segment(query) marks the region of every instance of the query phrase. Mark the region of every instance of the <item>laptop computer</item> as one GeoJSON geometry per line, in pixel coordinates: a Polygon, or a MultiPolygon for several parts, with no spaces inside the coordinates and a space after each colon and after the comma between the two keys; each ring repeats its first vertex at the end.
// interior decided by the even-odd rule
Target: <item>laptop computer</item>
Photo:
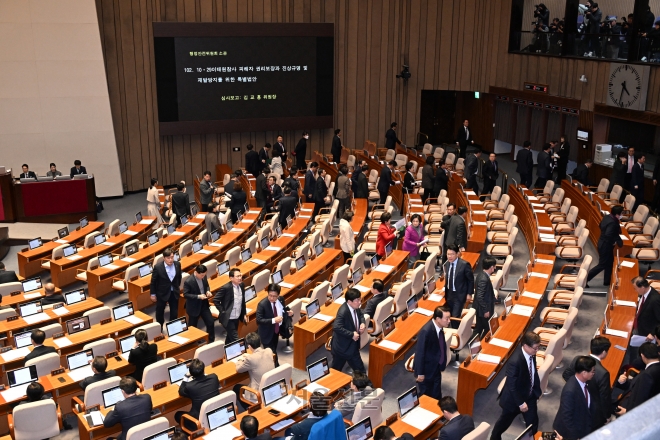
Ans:
{"type": "Polygon", "coordinates": [[[283,280],[282,272],[280,269],[272,274],[272,282],[275,284],[280,284],[283,280]]]}
{"type": "Polygon", "coordinates": [[[68,227],[65,227],[58,230],[58,237],[61,239],[69,235],[69,231],[68,227]]]}
{"type": "Polygon", "coordinates": [[[105,242],[106,240],[106,238],[104,234],[98,234],[100,235],[96,235],[94,238],[95,245],[99,245],[105,242]]]}
{"type": "Polygon", "coordinates": [[[42,283],[40,275],[39,277],[35,277],[22,281],[22,289],[24,293],[26,293],[42,288],[42,283]]]}
{"type": "Polygon", "coordinates": [[[360,283],[363,278],[362,268],[357,268],[354,272],[353,270],[352,279],[352,283],[354,286],[360,283]]]}
{"type": "Polygon", "coordinates": [[[412,295],[406,302],[407,310],[408,314],[411,314],[417,308],[418,304],[418,299],[416,295],[412,295]]]}
{"type": "Polygon", "coordinates": [[[100,268],[101,267],[105,266],[112,263],[114,261],[113,259],[113,255],[110,253],[106,253],[108,254],[100,255],[98,258],[100,268]]]}
{"type": "Polygon", "coordinates": [[[21,317],[25,318],[25,317],[40,313],[42,312],[42,307],[41,300],[32,301],[27,303],[19,304],[18,309],[19,307],[19,313],[21,317]]]}
{"type": "Polygon", "coordinates": [[[158,234],[156,233],[152,233],[147,237],[149,245],[153,245],[157,243],[159,240],[158,234]]]}
{"type": "Polygon", "coordinates": [[[68,335],[71,335],[91,328],[90,322],[88,316],[84,316],[82,317],[76,318],[65,322],[68,335]]]}
{"type": "Polygon", "coordinates": [[[260,245],[262,250],[264,250],[270,245],[270,241],[268,237],[263,237],[261,240],[260,245]]]}
{"type": "Polygon", "coordinates": [[[150,275],[152,272],[152,268],[151,264],[147,264],[140,266],[138,269],[140,278],[150,275]]]}
{"type": "Polygon", "coordinates": [[[416,385],[404,393],[397,398],[400,417],[403,417],[415,408],[419,406],[419,402],[418,391],[416,385]]]}
{"type": "Polygon", "coordinates": [[[381,320],[382,335],[383,337],[387,337],[395,328],[395,326],[394,315],[390,314],[389,316],[382,321],[381,320]]]}
{"type": "Polygon", "coordinates": [[[307,318],[310,319],[320,311],[320,307],[318,299],[316,299],[307,305],[306,306],[307,318]]]}
{"type": "Polygon", "coordinates": [[[196,253],[202,250],[203,248],[203,246],[201,240],[197,240],[193,242],[192,247],[193,253],[196,253]]]}
{"type": "Polygon", "coordinates": [[[63,249],[63,253],[64,257],[68,257],[77,253],[77,247],[74,245],[69,245],[63,249]]]}
{"type": "Polygon", "coordinates": [[[225,356],[228,361],[237,357],[245,353],[246,349],[245,339],[241,338],[225,346],[225,356]]]}
{"type": "Polygon", "coordinates": [[[506,297],[504,301],[504,304],[507,316],[509,314],[513,306],[513,298],[511,293],[509,293],[506,297]]]}
{"type": "Polygon", "coordinates": [[[134,335],[131,335],[120,339],[119,342],[120,350],[122,354],[125,354],[131,351],[134,345],[135,345],[136,339],[134,335]]]}
{"type": "Polygon", "coordinates": [[[112,310],[114,320],[118,320],[123,318],[134,314],[134,310],[132,302],[129,301],[123,304],[113,307],[112,310]]]}
{"type": "Polygon", "coordinates": [[[197,215],[199,211],[198,212],[198,207],[196,205],[192,205],[191,208],[191,214],[193,217],[197,215]]]}
{"type": "Polygon", "coordinates": [[[477,357],[482,348],[481,343],[479,338],[480,334],[476,334],[468,341],[467,346],[469,347],[470,353],[472,360],[475,360],[477,357]]]}
{"type": "Polygon", "coordinates": [[[244,211],[245,213],[249,212],[249,204],[246,202],[244,205],[244,211]]]}
{"type": "Polygon", "coordinates": [[[240,222],[242,221],[243,215],[242,211],[238,211],[237,214],[237,222],[241,223],[240,222]]]}
{"type": "Polygon", "coordinates": [[[331,295],[333,300],[335,300],[341,296],[343,292],[342,282],[340,282],[331,287],[331,295]]]}
{"type": "Polygon", "coordinates": [[[173,426],[157,433],[144,438],[143,440],[171,440],[174,436],[176,432],[176,428],[177,427],[173,426]]]}
{"type": "Polygon", "coordinates": [[[299,272],[305,265],[305,257],[303,256],[299,256],[301,257],[296,258],[295,262],[296,266],[296,268],[299,272]]]}
{"type": "Polygon", "coordinates": [[[373,432],[371,424],[370,417],[366,417],[366,418],[346,429],[346,434],[347,440],[367,440],[373,438],[373,432]]]}
{"type": "Polygon", "coordinates": [[[80,228],[82,229],[86,227],[89,223],[88,218],[86,217],[84,217],[80,219],[79,224],[80,228]]]}
{"type": "Polygon", "coordinates": [[[116,386],[102,391],[103,404],[105,408],[112,408],[117,403],[121,401],[125,400],[122,392],[119,386],[116,386]]]}
{"type": "Polygon", "coordinates": [[[330,374],[330,368],[326,357],[325,357],[307,366],[307,370],[310,382],[313,383],[322,378],[330,374]]]}
{"type": "Polygon", "coordinates": [[[207,412],[206,414],[209,430],[212,431],[220,427],[233,422],[236,420],[236,412],[233,401],[224,405],[213,410],[207,412]]]}
{"type": "Polygon", "coordinates": [[[122,234],[128,230],[128,227],[127,222],[121,222],[119,226],[119,230],[120,234],[122,234]]]}
{"type": "Polygon", "coordinates": [[[32,250],[42,246],[43,244],[41,238],[42,237],[40,237],[29,240],[28,243],[29,249],[32,250]]]}
{"type": "Polygon", "coordinates": [[[64,294],[64,298],[66,305],[72,305],[86,300],[86,297],[84,289],[79,289],[81,290],[77,290],[69,292],[64,294]]]}
{"type": "Polygon", "coordinates": [[[14,341],[14,345],[16,349],[22,348],[31,345],[31,331],[24,331],[26,332],[14,333],[13,335],[14,341]]]}
{"type": "Polygon", "coordinates": [[[135,218],[137,223],[141,222],[143,218],[141,212],[141,211],[135,214],[135,218]]]}
{"type": "Polygon", "coordinates": [[[371,269],[374,269],[379,265],[378,256],[379,255],[375,254],[370,258],[369,264],[370,262],[371,269]]]}
{"type": "Polygon", "coordinates": [[[87,174],[78,174],[73,176],[73,180],[84,180],[89,178],[89,175],[87,174]]]}
{"type": "Polygon", "coordinates": [[[187,216],[185,215],[180,218],[181,224],[181,226],[185,226],[189,221],[187,216]]]}
{"type": "Polygon", "coordinates": [[[183,332],[187,330],[187,322],[185,317],[183,317],[166,323],[167,335],[170,337],[178,334],[183,332]]]}
{"type": "Polygon", "coordinates": [[[38,380],[38,376],[37,372],[36,365],[31,365],[31,366],[9,371],[7,373],[8,382],[10,387],[15,387],[30,383],[38,380]]]}
{"type": "Polygon", "coordinates": [[[276,237],[279,238],[282,236],[282,230],[281,225],[278,224],[275,229],[276,237]]]}
{"type": "Polygon", "coordinates": [[[90,365],[94,358],[92,350],[88,349],[76,353],[70,354],[66,356],[67,364],[69,370],[73,370],[90,365]]]}
{"type": "Polygon", "coordinates": [[[212,231],[210,235],[210,242],[214,242],[218,240],[220,237],[220,232],[216,229],[212,231]]]}
{"type": "Polygon", "coordinates": [[[168,372],[169,378],[171,384],[177,384],[184,380],[185,376],[189,372],[188,367],[191,360],[186,362],[182,362],[168,368],[168,372]]]}
{"type": "Polygon", "coordinates": [[[263,388],[262,391],[264,406],[269,406],[288,395],[287,390],[286,379],[283,378],[263,388]]]}
{"type": "Polygon", "coordinates": [[[287,228],[290,228],[292,224],[292,220],[291,216],[287,216],[286,223],[287,221],[287,228]]]}
{"type": "Polygon", "coordinates": [[[250,249],[248,248],[241,251],[241,260],[244,262],[248,261],[251,258],[252,254],[250,249]]]}
{"type": "Polygon", "coordinates": [[[245,300],[244,298],[245,303],[249,302],[257,296],[257,293],[255,288],[253,284],[245,289],[244,296],[245,300]]]}

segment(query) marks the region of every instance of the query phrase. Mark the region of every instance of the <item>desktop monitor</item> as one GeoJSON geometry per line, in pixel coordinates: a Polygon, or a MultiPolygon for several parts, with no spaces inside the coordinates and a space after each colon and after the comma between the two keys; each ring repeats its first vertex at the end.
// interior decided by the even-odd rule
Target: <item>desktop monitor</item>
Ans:
{"type": "Polygon", "coordinates": [[[43,245],[42,241],[40,237],[34,239],[32,239],[28,241],[28,245],[30,250],[32,250],[42,246],[43,245]]]}
{"type": "Polygon", "coordinates": [[[70,335],[92,328],[91,327],[88,315],[66,321],[66,325],[67,333],[70,335]]]}
{"type": "Polygon", "coordinates": [[[241,251],[241,260],[244,262],[248,261],[251,258],[252,254],[250,249],[248,248],[241,251]]]}
{"type": "Polygon", "coordinates": [[[73,370],[90,365],[94,358],[92,350],[88,349],[76,353],[70,354],[66,357],[68,369],[73,370]]]}
{"type": "Polygon", "coordinates": [[[212,231],[210,235],[210,241],[213,242],[217,241],[220,237],[220,232],[216,229],[212,231]]]}
{"type": "Polygon", "coordinates": [[[122,234],[128,230],[128,227],[126,222],[121,222],[119,226],[119,230],[120,234],[122,234]]]}
{"type": "Polygon", "coordinates": [[[26,384],[30,382],[37,381],[39,377],[37,372],[36,365],[30,365],[32,366],[17,369],[12,371],[8,371],[7,376],[8,382],[10,387],[14,387],[26,384]]]}
{"type": "Polygon", "coordinates": [[[416,386],[411,388],[403,394],[397,398],[400,416],[403,417],[412,410],[419,405],[419,400],[417,388],[416,386]]]}
{"type": "Polygon", "coordinates": [[[236,412],[233,401],[222,406],[207,412],[206,414],[209,430],[212,431],[220,427],[233,422],[236,420],[236,412]]]}
{"type": "Polygon", "coordinates": [[[261,240],[260,245],[262,250],[264,250],[270,245],[270,241],[268,237],[263,237],[261,240]]]}
{"type": "Polygon", "coordinates": [[[333,286],[332,285],[331,291],[332,299],[335,300],[341,296],[343,292],[342,282],[340,282],[333,286]]]}
{"type": "Polygon", "coordinates": [[[170,337],[178,334],[183,332],[187,330],[187,322],[185,317],[183,317],[166,323],[167,335],[170,337]]]}
{"type": "Polygon", "coordinates": [[[82,229],[86,227],[89,223],[88,218],[86,217],[84,217],[80,219],[79,224],[80,228],[82,229]]]}
{"type": "Polygon", "coordinates": [[[173,426],[157,433],[144,438],[143,440],[170,440],[174,437],[177,427],[173,426]]]}
{"type": "Polygon", "coordinates": [[[371,424],[370,417],[366,417],[359,422],[346,429],[346,436],[347,440],[368,440],[373,438],[373,430],[371,424]]]}
{"type": "Polygon", "coordinates": [[[169,380],[171,384],[176,384],[184,380],[186,374],[189,372],[188,368],[190,360],[189,361],[180,363],[170,367],[168,369],[169,380]]]}
{"type": "Polygon", "coordinates": [[[305,265],[305,257],[303,256],[299,256],[301,257],[296,258],[295,262],[296,266],[296,268],[299,272],[305,265]]]}
{"type": "Polygon", "coordinates": [[[68,227],[65,227],[58,230],[58,237],[61,239],[69,235],[69,231],[68,227]]]}
{"type": "Polygon", "coordinates": [[[22,281],[22,289],[24,293],[26,293],[42,288],[42,286],[41,277],[37,276],[39,277],[35,277],[22,281]]]}
{"type": "Polygon", "coordinates": [[[136,340],[135,336],[134,335],[130,335],[119,340],[120,349],[122,354],[126,353],[131,351],[135,344],[136,340]]]}
{"type": "Polygon", "coordinates": [[[26,332],[14,333],[13,335],[15,348],[17,349],[25,347],[31,345],[31,331],[24,331],[26,332]]]}
{"type": "Polygon", "coordinates": [[[230,264],[229,264],[228,260],[226,260],[222,262],[217,266],[217,272],[219,276],[229,272],[230,268],[230,264]]]}
{"type": "Polygon", "coordinates": [[[249,302],[257,296],[257,293],[255,288],[253,284],[245,289],[244,295],[245,299],[245,303],[249,302]]]}
{"type": "Polygon", "coordinates": [[[86,300],[86,296],[83,288],[79,290],[77,290],[69,292],[64,294],[64,298],[66,305],[72,305],[86,300]]]}
{"type": "Polygon", "coordinates": [[[104,234],[99,234],[94,237],[94,239],[95,245],[99,245],[105,242],[106,240],[106,238],[104,234]]]}
{"type": "Polygon", "coordinates": [[[307,318],[309,319],[311,318],[319,312],[320,308],[318,299],[316,299],[307,305],[306,306],[307,318]]]}
{"type": "Polygon", "coordinates": [[[355,285],[359,284],[361,281],[363,277],[362,270],[362,268],[357,268],[354,272],[353,270],[352,279],[352,284],[355,285]]]}
{"type": "Polygon", "coordinates": [[[192,247],[193,253],[196,253],[202,250],[203,248],[203,246],[201,240],[197,240],[193,242],[192,247]]]}
{"type": "Polygon", "coordinates": [[[264,406],[268,406],[272,404],[276,401],[286,396],[287,396],[287,391],[286,380],[287,379],[283,378],[263,388],[262,391],[264,406]]]}
{"type": "Polygon", "coordinates": [[[98,258],[99,266],[102,267],[112,263],[113,261],[113,255],[110,253],[106,253],[108,254],[100,255],[98,258]]]}
{"type": "Polygon", "coordinates": [[[126,251],[126,255],[127,257],[138,252],[138,245],[137,243],[133,243],[128,245],[127,245],[125,249],[126,251]]]}
{"type": "Polygon", "coordinates": [[[390,314],[389,316],[382,321],[381,320],[381,325],[383,338],[388,336],[395,328],[394,315],[390,314]]]}
{"type": "Polygon", "coordinates": [[[152,233],[148,237],[147,236],[149,245],[153,245],[157,243],[159,240],[158,234],[156,233],[152,233]]]}
{"type": "Polygon", "coordinates": [[[129,301],[123,304],[113,307],[112,310],[114,320],[118,320],[123,318],[127,316],[134,315],[134,310],[132,302],[129,301]]]}
{"type": "Polygon", "coordinates": [[[125,400],[121,390],[119,386],[116,386],[102,391],[103,404],[105,408],[112,408],[116,403],[125,400]]]}
{"type": "Polygon", "coordinates": [[[152,272],[152,268],[151,264],[147,264],[140,266],[138,269],[140,278],[150,275],[152,272]]]}
{"type": "Polygon", "coordinates": [[[24,318],[31,315],[37,314],[42,312],[42,307],[41,300],[32,301],[27,303],[19,304],[18,308],[20,316],[24,318]]]}
{"type": "Polygon", "coordinates": [[[63,253],[64,257],[68,257],[77,253],[77,247],[74,245],[69,245],[63,249],[63,253]]]}
{"type": "Polygon", "coordinates": [[[139,213],[136,213],[135,218],[137,223],[141,222],[143,217],[142,216],[141,212],[137,212],[139,213]]]}
{"type": "Polygon", "coordinates": [[[280,284],[283,280],[282,272],[280,269],[272,274],[272,282],[275,284],[280,284]]]}
{"type": "Polygon", "coordinates": [[[330,372],[329,370],[330,368],[326,357],[325,357],[307,366],[307,370],[309,377],[311,383],[315,382],[323,377],[327,376],[330,372]]]}
{"type": "Polygon", "coordinates": [[[241,338],[225,346],[225,356],[228,361],[237,357],[245,353],[246,353],[246,346],[245,339],[241,338]]]}

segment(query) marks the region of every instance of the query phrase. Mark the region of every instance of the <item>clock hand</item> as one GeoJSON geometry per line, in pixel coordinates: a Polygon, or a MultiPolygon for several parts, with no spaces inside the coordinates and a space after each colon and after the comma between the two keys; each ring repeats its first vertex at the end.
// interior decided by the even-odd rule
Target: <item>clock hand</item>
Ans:
{"type": "MultiPolygon", "coordinates": [[[[624,88],[622,88],[619,100],[619,105],[622,105],[622,95],[623,97],[624,88]]],[[[622,83],[622,84],[626,84],[624,83],[626,82],[622,83]]]]}
{"type": "Polygon", "coordinates": [[[627,89],[625,80],[622,84],[622,91],[625,91],[628,96],[630,96],[630,94],[627,89]]]}

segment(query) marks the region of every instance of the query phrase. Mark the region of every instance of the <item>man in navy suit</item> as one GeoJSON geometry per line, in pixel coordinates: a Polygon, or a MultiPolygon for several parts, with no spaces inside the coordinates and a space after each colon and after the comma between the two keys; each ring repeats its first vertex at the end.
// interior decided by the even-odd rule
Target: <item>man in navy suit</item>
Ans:
{"type": "Polygon", "coordinates": [[[25,362],[38,357],[44,355],[52,353],[57,353],[56,348],[49,346],[44,346],[43,344],[45,340],[45,331],[38,329],[32,331],[31,336],[31,340],[33,347],[32,351],[24,358],[25,362]]]}
{"type": "Polygon", "coordinates": [[[289,317],[294,314],[284,302],[284,298],[280,296],[280,286],[276,284],[272,283],[267,288],[267,297],[261,300],[257,307],[256,316],[259,335],[264,348],[270,348],[275,356],[275,367],[279,366],[277,354],[277,348],[279,339],[280,327],[283,322],[285,312],[289,317]]]}
{"type": "Polygon", "coordinates": [[[637,375],[630,383],[626,383],[627,377],[624,373],[619,377],[617,388],[630,391],[628,396],[621,400],[621,405],[617,407],[615,414],[621,416],[659,394],[660,394],[660,360],[657,346],[651,342],[645,342],[639,348],[639,354],[645,365],[644,370],[637,375]]]}
{"type": "Polygon", "coordinates": [[[79,160],[75,160],[74,163],[74,167],[71,168],[70,172],[70,176],[72,179],[74,175],[87,174],[86,168],[85,167],[81,165],[81,161],[79,160]]]}
{"type": "MultiPolygon", "coordinates": [[[[449,244],[446,251],[447,257],[447,261],[444,265],[444,273],[446,274],[445,291],[446,304],[451,312],[451,316],[455,318],[460,318],[465,304],[467,300],[471,300],[474,289],[474,277],[472,269],[468,262],[458,257],[458,247],[454,244],[449,244]]],[[[458,321],[453,321],[451,327],[458,328],[458,321]]]]}
{"type": "Polygon", "coordinates": [[[445,396],[440,400],[439,405],[443,414],[447,421],[440,431],[439,440],[460,440],[465,436],[475,429],[474,421],[470,415],[463,415],[458,412],[457,404],[454,398],[450,396],[445,396]]]}
{"type": "Polygon", "coordinates": [[[634,211],[640,203],[644,202],[644,184],[645,180],[644,173],[645,154],[639,154],[635,156],[637,160],[635,164],[633,165],[631,173],[630,190],[631,194],[635,196],[635,203],[633,209],[634,211]]]}
{"type": "MultiPolygon", "coordinates": [[[[179,396],[191,399],[192,405],[190,411],[180,411],[176,412],[174,417],[178,424],[181,422],[181,418],[185,414],[196,419],[200,419],[200,412],[202,404],[209,399],[219,395],[220,384],[216,373],[204,374],[205,363],[198,359],[193,359],[190,363],[188,368],[189,372],[180,384],[179,391],[179,396]]],[[[193,424],[193,430],[195,429],[193,424]]]]}
{"type": "Polygon", "coordinates": [[[517,416],[522,413],[526,426],[532,425],[532,432],[538,432],[538,425],[537,402],[541,395],[540,380],[537,371],[535,358],[541,342],[540,336],[532,332],[526,332],[523,336],[521,342],[521,348],[515,350],[508,361],[506,368],[506,382],[501,394],[499,404],[502,409],[502,413],[494,426],[490,440],[501,440],[502,434],[506,431],[517,416]]]}
{"type": "Polygon", "coordinates": [[[333,324],[333,336],[331,346],[331,351],[333,358],[331,368],[341,371],[347,361],[354,371],[359,371],[366,372],[363,362],[360,356],[360,336],[366,329],[365,321],[362,310],[360,309],[361,301],[361,295],[360,291],[354,288],[349,288],[345,295],[345,302],[340,306],[333,324]]]}
{"type": "Polygon", "coordinates": [[[219,312],[219,321],[227,332],[225,343],[226,345],[238,339],[238,329],[240,320],[247,323],[247,315],[245,303],[245,286],[242,280],[242,274],[239,269],[233,268],[227,273],[231,281],[223,286],[214,297],[213,301],[219,312]]]}
{"type": "Polygon", "coordinates": [[[442,373],[445,369],[448,354],[444,331],[443,329],[448,327],[450,323],[450,311],[448,307],[444,306],[439,306],[434,310],[433,319],[424,325],[419,333],[416,347],[414,367],[414,372],[420,394],[427,395],[435,399],[440,399],[442,395],[441,385],[442,373]]]}
{"type": "Polygon", "coordinates": [[[589,389],[588,382],[594,378],[596,370],[596,360],[589,356],[580,356],[575,365],[575,374],[568,379],[562,391],[560,401],[560,405],[553,424],[553,429],[565,439],[577,439],[586,437],[592,430],[592,417],[591,412],[597,410],[594,397],[598,390],[589,389]]]}
{"type": "Polygon", "coordinates": [[[518,152],[516,157],[517,167],[516,172],[519,173],[520,179],[520,184],[524,185],[528,188],[531,188],[532,183],[532,179],[533,159],[531,151],[531,142],[526,140],[523,144],[523,148],[518,152]]]}
{"type": "Polygon", "coordinates": [[[122,431],[117,440],[124,440],[128,431],[133,427],[143,423],[147,422],[151,419],[152,403],[151,396],[145,393],[136,395],[137,383],[135,379],[129,376],[121,378],[119,386],[125,399],[117,403],[114,408],[105,416],[104,423],[104,427],[111,427],[119,423],[122,425],[122,431]]]}
{"type": "Polygon", "coordinates": [[[215,338],[214,323],[214,319],[210,310],[209,299],[213,297],[209,285],[206,274],[207,268],[204,264],[199,264],[195,269],[192,277],[188,277],[184,283],[184,290],[185,306],[189,319],[188,323],[190,327],[196,327],[200,316],[205,324],[208,335],[208,342],[213,343],[215,338]]]}
{"type": "Polygon", "coordinates": [[[331,153],[333,156],[333,161],[338,165],[340,161],[342,146],[340,137],[341,133],[341,129],[335,129],[331,147],[331,153]]]}
{"type": "Polygon", "coordinates": [[[614,246],[622,247],[623,243],[620,237],[621,233],[620,221],[623,211],[623,207],[619,205],[612,207],[610,214],[604,217],[600,223],[600,235],[597,246],[599,257],[599,264],[591,268],[587,277],[587,283],[590,281],[602,271],[604,271],[604,286],[610,286],[611,276],[614,260],[614,246]]]}
{"type": "Polygon", "coordinates": [[[170,248],[166,248],[163,252],[163,262],[159,263],[154,266],[151,278],[150,291],[151,301],[156,303],[156,320],[160,323],[161,329],[164,322],[164,312],[166,305],[169,305],[169,315],[170,321],[177,319],[178,315],[178,305],[182,275],[181,266],[180,262],[174,260],[174,251],[170,248]]]}
{"type": "Polygon", "coordinates": [[[397,165],[396,161],[392,160],[386,165],[382,168],[380,176],[378,183],[377,189],[380,195],[380,204],[384,204],[387,198],[389,190],[389,187],[395,184],[392,178],[392,171],[397,165]]]}

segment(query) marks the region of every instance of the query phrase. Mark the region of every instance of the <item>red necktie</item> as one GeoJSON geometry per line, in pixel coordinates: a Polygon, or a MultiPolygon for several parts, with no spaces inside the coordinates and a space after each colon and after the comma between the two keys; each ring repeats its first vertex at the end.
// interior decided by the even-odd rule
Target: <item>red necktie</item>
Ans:
{"type": "Polygon", "coordinates": [[[634,329],[637,329],[638,325],[638,318],[641,311],[643,307],[645,300],[645,296],[642,296],[642,298],[641,303],[637,312],[634,319],[633,326],[634,329]]]}
{"type": "MultiPolygon", "coordinates": [[[[273,310],[273,314],[274,318],[278,317],[278,315],[275,303],[272,303],[273,310]]],[[[274,332],[275,330],[275,334],[279,334],[279,328],[280,324],[276,322],[274,332]]]]}

